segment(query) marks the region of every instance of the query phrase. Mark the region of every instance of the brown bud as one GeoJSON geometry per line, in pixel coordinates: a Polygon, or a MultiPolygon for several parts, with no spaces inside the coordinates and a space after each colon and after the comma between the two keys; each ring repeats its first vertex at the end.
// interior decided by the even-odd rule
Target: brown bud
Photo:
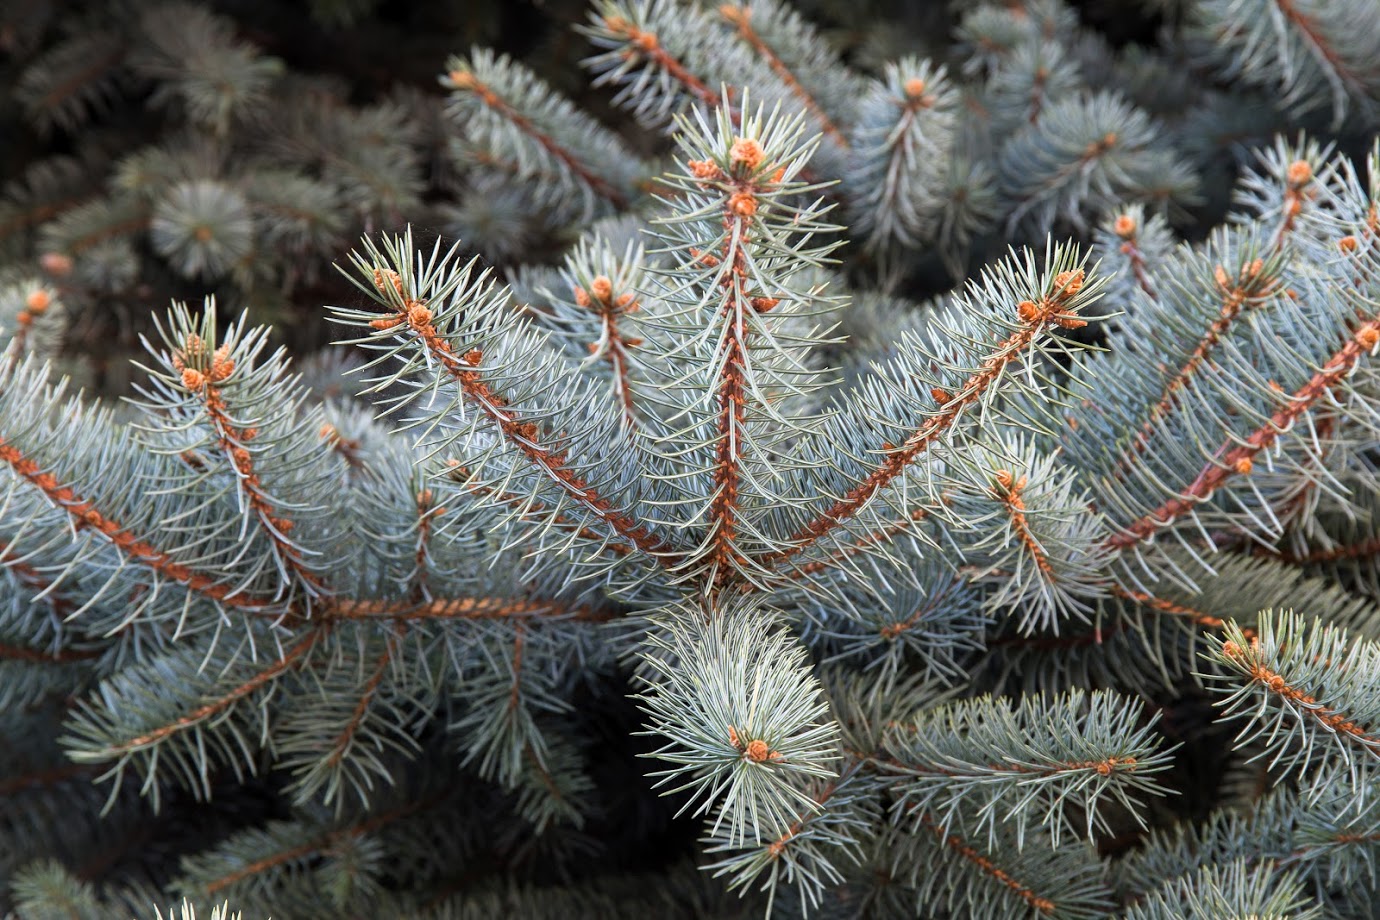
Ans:
{"type": "Polygon", "coordinates": [[[736,214],[742,217],[750,217],[754,215],[757,209],[757,199],[748,191],[739,191],[729,198],[729,208],[736,214]]]}
{"type": "Polygon", "coordinates": [[[40,288],[30,293],[26,299],[26,307],[29,312],[36,315],[41,314],[46,311],[51,302],[50,296],[46,290],[40,288]]]}
{"type": "Polygon", "coordinates": [[[1054,280],[1055,296],[1060,299],[1074,295],[1080,290],[1084,282],[1084,272],[1080,269],[1060,273],[1055,276],[1054,280]]]}
{"type": "Polygon", "coordinates": [[[1314,175],[1310,164],[1303,160],[1297,160],[1289,165],[1286,171],[1286,179],[1291,186],[1299,187],[1309,182],[1314,175]]]}
{"type": "Polygon", "coordinates": [[[200,390],[203,386],[205,382],[205,377],[201,372],[193,368],[185,368],[182,373],[182,383],[185,388],[194,391],[200,390]]]}
{"type": "Polygon", "coordinates": [[[607,276],[600,275],[591,282],[590,291],[594,298],[602,303],[607,304],[612,296],[612,285],[610,280],[607,276]]]}
{"type": "Polygon", "coordinates": [[[1114,224],[1114,231],[1118,237],[1125,239],[1129,239],[1133,237],[1137,230],[1137,225],[1135,220],[1130,214],[1123,214],[1118,216],[1114,224]]]}
{"type": "Polygon", "coordinates": [[[692,160],[687,162],[687,166],[695,178],[702,180],[713,180],[721,177],[722,175],[717,165],[713,162],[709,160],[692,160]]]}
{"type": "Polygon", "coordinates": [[[768,745],[762,739],[755,739],[749,742],[744,752],[747,759],[755,763],[760,763],[769,759],[772,753],[768,745]]]}
{"type": "Polygon", "coordinates": [[[749,138],[735,138],[730,151],[730,161],[736,166],[740,166],[749,171],[756,170],[760,165],[765,154],[757,140],[749,138]]]}
{"type": "Polygon", "coordinates": [[[432,318],[432,314],[430,310],[420,303],[414,303],[408,310],[408,320],[415,327],[424,327],[429,324],[432,318]]]}

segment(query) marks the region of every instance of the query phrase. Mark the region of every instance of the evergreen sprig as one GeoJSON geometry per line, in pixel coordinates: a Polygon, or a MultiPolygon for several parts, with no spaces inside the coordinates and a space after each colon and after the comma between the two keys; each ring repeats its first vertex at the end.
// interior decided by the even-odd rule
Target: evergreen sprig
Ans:
{"type": "MultiPolygon", "coordinates": [[[[848,48],[781,1],[599,0],[583,26],[595,88],[650,132],[582,113],[551,42],[525,60],[477,47],[444,63],[443,94],[342,83],[289,71],[236,13],[140,0],[126,14],[32,20],[4,30],[29,143],[55,155],[21,164],[1,204],[0,350],[0,873],[0,908],[27,916],[147,915],[151,905],[231,903],[251,916],[923,916],[998,918],[1369,916],[1379,881],[1379,515],[1380,151],[1369,137],[1378,91],[1356,2],[1271,4],[1246,24],[1210,0],[1161,5],[1154,48],[1110,42],[1060,0],[971,4],[947,16],[960,45],[898,47],[865,28],[848,48]],[[218,296],[152,318],[132,398],[109,404],[68,344],[170,290],[211,285],[218,296]],[[328,299],[352,357],[292,359],[262,319],[290,317],[294,298],[328,299]],[[1355,120],[1355,130],[1231,147],[1329,111],[1355,120]],[[313,262],[367,231],[336,277],[313,262]],[[408,218],[465,232],[457,243],[412,228],[408,218]],[[123,144],[135,117],[158,137],[123,144]]],[[[864,7],[819,3],[819,23],[859,23],[864,7]]],[[[376,41],[395,67],[407,49],[376,41]]]]}

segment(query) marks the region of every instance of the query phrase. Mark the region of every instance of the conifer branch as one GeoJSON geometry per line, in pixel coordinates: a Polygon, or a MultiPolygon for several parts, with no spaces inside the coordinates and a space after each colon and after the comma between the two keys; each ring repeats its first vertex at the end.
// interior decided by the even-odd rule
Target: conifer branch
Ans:
{"type": "Polygon", "coordinates": [[[1085,835],[1090,838],[1107,823],[1100,806],[1105,796],[1134,812],[1137,792],[1160,794],[1154,775],[1168,768],[1169,756],[1158,748],[1150,726],[1139,724],[1140,705],[1105,691],[1088,696],[1076,692],[1052,698],[1025,697],[1015,709],[996,699],[982,698],[944,705],[888,728],[880,751],[869,761],[892,782],[898,810],[928,813],[950,827],[962,814],[978,829],[986,829],[994,845],[999,833],[1014,829],[1017,840],[1023,840],[1032,819],[1042,823],[1056,848],[1064,834],[1069,810],[1086,820],[1085,835]],[[1037,800],[1041,807],[1026,807],[1037,800]]]}
{"type": "MultiPolygon", "coordinates": [[[[603,15],[597,22],[612,36],[626,43],[626,57],[631,58],[642,57],[653,67],[665,74],[694,98],[709,107],[719,107],[725,100],[702,79],[693,73],[661,44],[656,33],[642,28],[620,15],[603,15]]],[[[737,124],[737,115],[729,105],[729,110],[732,120],[737,124]]]]}
{"type": "Polygon", "coordinates": [[[1312,165],[1305,159],[1297,159],[1289,165],[1284,173],[1285,186],[1282,206],[1283,218],[1274,238],[1272,252],[1277,252],[1282,249],[1289,235],[1294,231],[1298,219],[1304,210],[1305,202],[1312,200],[1317,196],[1312,165]]]}
{"type": "Polygon", "coordinates": [[[433,522],[435,518],[445,513],[446,508],[433,505],[433,495],[430,489],[424,489],[417,495],[417,508],[418,520],[417,525],[416,548],[414,554],[414,570],[410,579],[412,583],[410,598],[414,603],[423,603],[431,597],[427,582],[427,575],[429,556],[429,544],[433,522]]]}
{"type": "Polygon", "coordinates": [[[752,48],[798,100],[820,126],[824,134],[846,149],[850,145],[845,135],[831,119],[811,93],[805,87],[772,47],[752,25],[753,7],[726,2],[719,5],[717,11],[724,20],[735,28],[738,35],[752,48]]]}
{"type": "MultiPolygon", "coordinates": [[[[629,204],[627,196],[601,175],[588,163],[549,131],[544,129],[503,97],[489,84],[483,81],[477,73],[463,65],[459,59],[452,59],[452,68],[445,78],[446,84],[454,91],[471,94],[500,118],[510,123],[576,176],[584,184],[619,210],[627,208],[629,204]]],[[[485,56],[482,62],[492,69],[494,64],[485,56]]],[[[559,114],[565,115],[566,111],[562,109],[559,114]]]]}
{"type": "Polygon", "coordinates": [[[1142,229],[1134,214],[1124,213],[1117,217],[1114,226],[1114,233],[1123,240],[1119,247],[1120,252],[1127,256],[1132,272],[1137,284],[1144,293],[1153,300],[1159,300],[1155,287],[1149,276],[1145,255],[1140,246],[1139,235],[1142,229]]]}
{"type": "Polygon", "coordinates": [[[1021,495],[1027,484],[1027,477],[1016,478],[1009,470],[998,470],[995,475],[993,495],[1002,506],[1010,520],[1010,525],[1017,542],[1023,546],[1040,572],[1049,578],[1054,578],[1054,569],[1047,554],[1033,533],[1027,518],[1025,502],[1021,495]]]}
{"type": "MultiPolygon", "coordinates": [[[[1283,248],[1306,201],[1318,196],[1314,184],[1314,171],[1307,159],[1296,159],[1283,172],[1285,187],[1282,204],[1283,220],[1264,258],[1255,258],[1239,266],[1234,280],[1222,265],[1214,266],[1213,275],[1219,294],[1219,312],[1181,367],[1165,385],[1162,394],[1118,467],[1118,477],[1125,473],[1127,468],[1147,447],[1159,421],[1179,407],[1181,393],[1191,385],[1195,373],[1227,336],[1238,319],[1249,310],[1258,309],[1280,293],[1283,248]]],[[[1155,295],[1144,276],[1144,262],[1137,262],[1140,252],[1133,245],[1137,222],[1123,214],[1116,224],[1116,233],[1127,241],[1122,247],[1130,246],[1133,269],[1144,290],[1154,299],[1155,295]]]]}
{"type": "Polygon", "coordinates": [[[1268,266],[1264,260],[1258,258],[1242,267],[1235,281],[1230,279],[1225,268],[1219,265],[1213,272],[1219,289],[1220,305],[1219,313],[1192,351],[1186,361],[1164,386],[1161,398],[1154,404],[1132,443],[1121,456],[1115,475],[1122,478],[1148,447],[1159,422],[1179,407],[1182,392],[1192,385],[1195,374],[1226,336],[1236,319],[1246,310],[1260,308],[1279,291],[1279,261],[1273,258],[1268,266]]]}
{"type": "Polygon", "coordinates": [[[97,224],[79,235],[65,240],[62,249],[63,253],[69,256],[76,256],[110,239],[129,236],[148,229],[153,218],[150,213],[140,211],[129,216],[104,224],[97,224]]]}
{"type": "Polygon", "coordinates": [[[763,165],[764,152],[757,141],[748,137],[735,140],[730,156],[730,176],[711,163],[698,161],[690,167],[705,179],[726,180],[732,177],[736,191],[724,201],[723,222],[727,230],[718,259],[720,273],[717,284],[724,293],[718,316],[724,330],[716,392],[717,440],[715,446],[714,492],[708,513],[712,545],[708,559],[720,586],[744,560],[736,547],[738,506],[744,433],[748,398],[748,339],[750,332],[746,319],[748,312],[770,309],[765,298],[750,298],[744,288],[749,282],[749,257],[745,249],[750,243],[760,190],[757,176],[763,165]]]}
{"type": "Polygon", "coordinates": [[[93,659],[101,656],[102,652],[98,650],[64,648],[45,650],[41,650],[0,641],[0,659],[15,660],[36,663],[53,663],[60,664],[93,659]]]}
{"type": "Polygon", "coordinates": [[[395,642],[401,639],[401,624],[397,624],[394,631],[389,635],[372,673],[360,690],[359,698],[349,718],[330,746],[330,752],[325,759],[324,764],[327,769],[337,767],[348,752],[387,671],[393,658],[395,642]]]}
{"type": "Polygon", "coordinates": [[[23,305],[14,316],[13,321],[17,327],[13,332],[10,344],[5,353],[18,357],[24,355],[28,349],[30,333],[36,322],[41,322],[55,305],[55,297],[49,288],[40,285],[26,292],[23,305]]]}
{"type": "MultiPolygon", "coordinates": [[[[1227,622],[1220,617],[1214,616],[1198,609],[1156,597],[1146,592],[1131,590],[1118,585],[1113,585],[1110,590],[1113,595],[1140,604],[1158,612],[1185,618],[1195,625],[1205,629],[1218,630],[1225,628],[1227,622]]],[[[1255,631],[1248,627],[1241,627],[1243,634],[1250,638],[1255,635],[1255,631]]]]}
{"type": "Polygon", "coordinates": [[[1296,28],[1313,53],[1322,59],[1341,83],[1345,84],[1353,93],[1365,97],[1368,86],[1367,80],[1337,51],[1306,11],[1300,10],[1296,0],[1273,0],[1274,5],[1289,23],[1296,28]]]}
{"type": "Polygon", "coordinates": [[[861,101],[858,119],[851,129],[852,149],[842,188],[851,200],[852,229],[885,259],[891,248],[913,249],[931,240],[946,214],[946,183],[956,137],[955,110],[958,95],[942,69],[914,57],[887,65],[883,79],[872,84],[871,90],[861,101]]]}
{"type": "Polygon", "coordinates": [[[1299,710],[1325,730],[1353,738],[1365,751],[1380,759],[1380,731],[1367,731],[1365,727],[1357,724],[1344,710],[1331,708],[1320,704],[1318,700],[1303,690],[1288,683],[1284,676],[1271,670],[1263,664],[1251,663],[1246,652],[1238,644],[1223,644],[1222,655],[1239,662],[1240,666],[1246,669],[1250,679],[1258,683],[1283,700],[1299,704],[1299,710]]]}
{"type": "Polygon", "coordinates": [[[1319,549],[1304,553],[1283,552],[1272,553],[1268,550],[1261,550],[1266,554],[1277,557],[1292,565],[1309,565],[1346,560],[1355,560],[1380,555],[1380,534],[1354,543],[1338,545],[1327,549],[1319,549]]]}
{"type": "Polygon", "coordinates": [[[61,80],[50,84],[43,88],[41,95],[25,100],[25,107],[32,113],[53,113],[77,99],[96,79],[112,70],[125,59],[128,49],[124,42],[118,40],[113,43],[100,42],[93,55],[89,45],[82,46],[80,50],[87,53],[81,68],[70,72],[61,80]]]}
{"type": "Polygon", "coordinates": [[[1163,299],[1176,293],[1169,271],[1181,253],[1178,242],[1163,213],[1147,213],[1146,205],[1126,204],[1113,209],[1099,222],[1094,235],[1094,257],[1107,277],[1106,301],[1128,308],[1130,325],[1137,325],[1138,314],[1147,315],[1156,312],[1163,299]]]}
{"type": "Polygon", "coordinates": [[[365,468],[365,463],[359,452],[362,445],[360,440],[355,438],[345,438],[332,423],[323,423],[318,433],[325,440],[329,442],[332,448],[352,469],[359,470],[365,468]]]}
{"type": "Polygon", "coordinates": [[[307,857],[328,852],[340,842],[363,837],[436,804],[440,796],[434,794],[345,827],[333,830],[298,845],[269,854],[234,871],[203,882],[199,887],[209,895],[266,872],[307,857]]]}
{"type": "Polygon", "coordinates": [[[918,816],[918,823],[929,831],[946,847],[991,880],[1003,886],[1040,915],[1053,916],[1058,909],[1057,901],[1039,892],[1032,886],[1014,877],[990,858],[929,815],[922,812],[918,816]]]}
{"type": "Polygon", "coordinates": [[[278,512],[272,499],[265,491],[255,467],[249,443],[258,432],[253,427],[241,427],[231,417],[221,387],[236,371],[229,344],[220,345],[208,357],[209,345],[194,333],[186,338],[183,349],[172,356],[173,367],[182,373],[181,384],[199,401],[214,432],[217,444],[234,470],[252,513],[283,563],[315,595],[331,593],[318,574],[306,565],[300,548],[287,537],[296,523],[278,512]]]}
{"type": "Polygon", "coordinates": [[[462,482],[462,488],[477,498],[511,507],[520,511],[520,519],[532,517],[540,518],[545,516],[556,526],[574,533],[583,539],[600,544],[602,550],[621,557],[632,553],[634,548],[624,543],[610,542],[602,535],[559,514],[551,515],[551,510],[541,503],[513,492],[504,492],[469,481],[471,471],[457,462],[451,467],[451,479],[462,482]]]}
{"type": "MultiPolygon", "coordinates": [[[[329,627],[323,624],[311,630],[295,644],[286,650],[270,665],[258,671],[251,677],[235,687],[173,721],[136,736],[107,746],[95,754],[101,759],[125,756],[136,751],[152,748],[172,736],[201,724],[222,713],[239,702],[272,683],[284,674],[300,665],[308,654],[329,631],[329,627]]],[[[94,759],[92,752],[80,751],[72,755],[85,759],[94,759]]]]}
{"type": "Polygon", "coordinates": [[[1125,526],[1106,540],[1108,548],[1119,551],[1132,548],[1191,511],[1235,475],[1249,475],[1254,456],[1273,445],[1277,439],[1310,410],[1350,373],[1362,356],[1372,351],[1380,341],[1380,316],[1360,325],[1344,345],[1263,425],[1240,442],[1234,438],[1222,445],[1215,454],[1219,459],[1207,464],[1195,479],[1177,496],[1125,526]]]}
{"type": "Polygon", "coordinates": [[[118,549],[136,563],[148,567],[196,592],[224,605],[250,611],[258,611],[274,607],[276,602],[270,599],[257,597],[197,572],[121,527],[119,523],[103,515],[96,506],[70,486],[65,486],[51,473],[0,437],[0,460],[8,464],[15,473],[29,482],[72,518],[75,525],[101,533],[118,549]]]}
{"type": "Polygon", "coordinates": [[[1058,274],[1039,301],[1022,301],[1015,309],[1023,325],[996,346],[956,392],[950,393],[936,388],[931,394],[940,408],[900,445],[887,451],[886,458],[864,478],[823,512],[787,539],[787,548],[765,554],[762,560],[766,565],[776,565],[798,554],[853,516],[879,492],[895,480],[949,430],[968,408],[980,402],[987,391],[1009,366],[1020,359],[1024,352],[1052,326],[1077,327],[1085,323],[1066,311],[1083,285],[1085,273],[1080,269],[1058,274]]]}
{"type": "Polygon", "coordinates": [[[578,285],[573,290],[575,305],[593,312],[599,317],[601,328],[600,339],[588,345],[592,354],[603,353],[610,364],[614,380],[614,388],[620,400],[629,429],[636,428],[637,420],[629,371],[629,349],[642,343],[640,339],[626,337],[620,332],[619,323],[621,318],[641,308],[635,290],[616,291],[613,282],[607,275],[597,275],[590,282],[588,290],[578,285]]]}
{"type": "Polygon", "coordinates": [[[912,530],[914,526],[929,517],[930,509],[919,507],[910,512],[906,517],[892,524],[868,534],[848,545],[838,549],[824,559],[816,560],[791,570],[787,574],[794,577],[807,577],[827,571],[837,566],[842,561],[868,552],[886,544],[897,536],[912,530]]]}
{"type": "MultiPolygon", "coordinates": [[[[1262,644],[1262,636],[1246,636],[1239,628],[1220,645],[1219,656],[1268,696],[1273,696],[1281,708],[1285,708],[1329,735],[1354,743],[1371,756],[1380,759],[1380,725],[1364,723],[1330,699],[1323,701],[1291,681],[1289,676],[1271,666],[1271,655],[1278,653],[1295,659],[1299,657],[1297,650],[1282,647],[1268,651],[1262,644]]],[[[1364,665],[1364,661],[1354,654],[1342,657],[1344,649],[1339,642],[1329,644],[1325,633],[1322,646],[1337,654],[1309,663],[1315,668],[1344,670],[1364,665]]],[[[1273,630],[1264,639],[1277,639],[1279,631],[1273,630]]],[[[1368,675],[1362,674],[1356,679],[1364,681],[1368,675]]],[[[1300,625],[1296,623],[1291,625],[1296,631],[1300,625]]]]}
{"type": "Polygon", "coordinates": [[[583,622],[605,622],[616,618],[616,612],[577,605],[563,605],[549,601],[509,598],[464,597],[434,599],[424,602],[338,598],[330,599],[323,604],[320,615],[328,620],[385,620],[408,621],[441,620],[490,620],[518,622],[525,619],[573,620],[583,622]]]}
{"type": "Polygon", "coordinates": [[[663,566],[674,567],[678,554],[645,526],[617,507],[571,469],[566,452],[542,445],[539,440],[541,433],[536,423],[520,421],[510,409],[508,401],[482,378],[483,352],[476,348],[459,357],[432,324],[432,311],[411,292],[404,290],[401,277],[390,269],[374,268],[374,285],[382,296],[391,298],[396,311],[394,315],[373,321],[374,328],[384,330],[404,328],[414,336],[425,352],[459,387],[472,404],[490,420],[504,439],[535,467],[543,471],[569,495],[611,528],[614,532],[663,566]]]}

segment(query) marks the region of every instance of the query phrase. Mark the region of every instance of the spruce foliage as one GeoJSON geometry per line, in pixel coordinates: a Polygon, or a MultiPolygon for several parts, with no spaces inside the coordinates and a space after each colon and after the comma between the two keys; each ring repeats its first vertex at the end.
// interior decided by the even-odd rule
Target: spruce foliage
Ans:
{"type": "MultiPolygon", "coordinates": [[[[438,89],[349,104],[341,87],[295,73],[207,7],[147,2],[9,29],[14,99],[33,138],[70,138],[74,152],[37,159],[7,184],[0,218],[0,800],[0,910],[37,917],[681,916],[1047,918],[1371,917],[1380,887],[1380,364],[1380,172],[1372,1],[1261,3],[1149,3],[1137,14],[1162,27],[1156,47],[1115,46],[1059,0],[954,5],[951,40],[872,59],[893,35],[834,42],[815,24],[849,20],[828,2],[596,0],[579,21],[591,100],[628,118],[589,114],[527,60],[478,46],[436,59],[438,89]],[[148,309],[131,393],[85,392],[79,333],[110,296],[201,285],[213,295],[148,309]],[[323,294],[337,347],[294,358],[270,327],[303,285],[323,294]],[[124,120],[137,97],[162,137],[118,158],[82,134],[124,120]],[[1250,127],[1226,143],[1205,127],[1230,109],[1250,127]],[[437,217],[459,241],[418,230],[406,218],[437,217]]],[[[370,22],[371,4],[314,3],[320,23],[370,22]]]]}

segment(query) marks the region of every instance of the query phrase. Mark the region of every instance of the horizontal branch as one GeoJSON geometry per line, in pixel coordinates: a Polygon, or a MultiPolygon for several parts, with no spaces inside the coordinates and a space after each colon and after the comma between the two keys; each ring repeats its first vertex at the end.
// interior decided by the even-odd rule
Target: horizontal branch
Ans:
{"type": "Polygon", "coordinates": [[[444,598],[419,603],[414,601],[335,598],[327,600],[321,608],[321,616],[327,620],[365,620],[370,619],[403,621],[460,619],[481,620],[565,619],[586,622],[606,622],[618,617],[615,612],[577,605],[562,605],[554,602],[515,598],[444,598]]]}
{"type": "Polygon", "coordinates": [[[0,778],[0,800],[31,789],[46,789],[66,782],[78,780],[86,782],[91,775],[95,773],[97,768],[92,765],[67,763],[60,766],[52,767],[14,776],[0,778]]]}
{"type": "Polygon", "coordinates": [[[1323,705],[1314,697],[1291,685],[1285,677],[1260,662],[1249,663],[1247,650],[1233,641],[1227,641],[1220,650],[1224,657],[1234,661],[1243,668],[1251,680],[1261,685],[1267,692],[1294,703],[1302,704],[1303,713],[1325,730],[1338,736],[1350,738],[1361,745],[1374,757],[1380,760],[1380,736],[1358,724],[1341,710],[1323,705]]]}
{"type": "Polygon", "coordinates": [[[83,650],[64,648],[53,650],[42,650],[22,645],[16,645],[0,642],[0,659],[25,661],[36,663],[68,663],[99,658],[102,652],[95,650],[83,650]]]}
{"type": "Polygon", "coordinates": [[[361,837],[398,820],[435,805],[440,796],[433,795],[350,826],[329,832],[303,844],[274,853],[250,863],[235,871],[206,883],[203,887],[208,896],[246,879],[297,859],[326,851],[340,841],[361,837]]]}
{"type": "MultiPolygon", "coordinates": [[[[1223,619],[1190,607],[1153,596],[1145,592],[1129,590],[1115,584],[1111,589],[1111,593],[1115,596],[1142,604],[1158,612],[1183,617],[1200,627],[1216,630],[1224,628],[1227,623],[1223,619]]],[[[1242,628],[1242,632],[1248,639],[1255,636],[1255,630],[1248,628],[1242,628]]]]}
{"type": "Polygon", "coordinates": [[[1337,546],[1330,549],[1322,549],[1300,554],[1286,552],[1277,554],[1262,549],[1262,554],[1273,556],[1293,565],[1303,565],[1359,559],[1380,555],[1380,534],[1359,542],[1337,546]]]}
{"type": "Polygon", "coordinates": [[[103,754],[122,754],[151,746],[170,736],[193,726],[228,709],[233,705],[271,682],[300,663],[325,633],[328,627],[321,626],[311,631],[273,663],[233,689],[176,720],[144,734],[109,748],[103,754]]]}
{"type": "Polygon", "coordinates": [[[174,558],[125,530],[116,522],[104,516],[93,503],[80,495],[72,487],[62,485],[53,474],[44,471],[40,465],[0,437],[0,461],[9,465],[15,473],[31,483],[73,518],[76,527],[98,531],[131,559],[217,602],[240,609],[255,610],[274,607],[274,601],[264,598],[258,598],[219,582],[178,562],[174,558]]]}

